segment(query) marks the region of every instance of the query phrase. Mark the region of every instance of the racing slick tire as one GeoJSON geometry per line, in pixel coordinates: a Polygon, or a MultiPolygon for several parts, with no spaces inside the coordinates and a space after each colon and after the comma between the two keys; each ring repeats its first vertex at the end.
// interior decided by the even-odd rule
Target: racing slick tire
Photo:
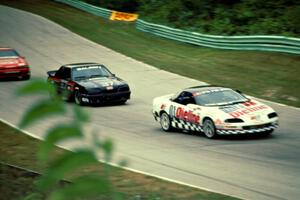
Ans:
{"type": "Polygon", "coordinates": [[[128,99],[124,100],[121,100],[117,103],[120,105],[126,104],[127,100],[128,99]]]}
{"type": "Polygon", "coordinates": [[[173,129],[171,125],[171,121],[169,116],[166,112],[162,112],[164,113],[161,113],[160,118],[160,124],[163,131],[168,132],[172,130],[173,129]]]}
{"type": "Polygon", "coordinates": [[[269,130],[262,133],[263,138],[264,137],[267,137],[271,135],[272,134],[274,130],[272,129],[273,130],[269,130]]]}
{"type": "Polygon", "coordinates": [[[84,104],[81,99],[81,95],[79,91],[76,91],[74,95],[74,100],[76,104],[81,106],[84,105],[84,104]]]}
{"type": "Polygon", "coordinates": [[[216,131],[215,125],[214,124],[212,120],[208,118],[204,120],[203,127],[203,131],[206,137],[210,139],[215,138],[217,136],[216,131]]]}

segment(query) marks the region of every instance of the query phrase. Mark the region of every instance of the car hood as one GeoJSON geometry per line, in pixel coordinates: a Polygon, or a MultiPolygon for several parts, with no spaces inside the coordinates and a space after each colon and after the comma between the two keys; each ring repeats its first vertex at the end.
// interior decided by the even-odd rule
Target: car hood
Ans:
{"type": "Polygon", "coordinates": [[[263,120],[261,121],[267,120],[267,114],[268,114],[275,111],[270,107],[264,104],[254,100],[252,100],[247,102],[236,104],[223,106],[219,106],[217,109],[219,113],[224,119],[233,118],[239,118],[245,121],[254,120],[263,120]]]}
{"type": "Polygon", "coordinates": [[[76,83],[83,87],[87,89],[99,88],[103,88],[111,86],[116,87],[122,85],[127,85],[124,81],[118,78],[102,77],[98,77],[100,78],[95,78],[82,80],[80,81],[76,81],[76,83]]]}
{"type": "Polygon", "coordinates": [[[15,57],[3,57],[1,58],[0,59],[0,67],[3,68],[10,68],[22,66],[26,66],[27,64],[27,63],[23,58],[15,57]]]}

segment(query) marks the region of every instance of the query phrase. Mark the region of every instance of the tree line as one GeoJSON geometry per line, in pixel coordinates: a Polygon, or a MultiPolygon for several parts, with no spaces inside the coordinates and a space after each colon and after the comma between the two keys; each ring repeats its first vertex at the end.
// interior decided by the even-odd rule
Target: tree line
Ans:
{"type": "Polygon", "coordinates": [[[87,2],[102,7],[114,10],[126,12],[134,12],[139,14],[141,19],[154,23],[161,24],[176,28],[208,34],[223,35],[278,35],[300,37],[300,0],[84,0],[87,2]]]}

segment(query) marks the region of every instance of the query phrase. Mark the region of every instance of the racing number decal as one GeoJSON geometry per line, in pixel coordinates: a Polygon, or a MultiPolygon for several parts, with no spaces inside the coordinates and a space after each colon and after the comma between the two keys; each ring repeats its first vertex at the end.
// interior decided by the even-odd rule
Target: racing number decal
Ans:
{"type": "Polygon", "coordinates": [[[199,124],[200,120],[200,116],[199,115],[195,115],[191,110],[185,110],[185,109],[181,107],[177,107],[173,105],[171,105],[169,111],[170,117],[172,118],[174,117],[178,119],[186,121],[191,123],[198,124],[199,124]]]}

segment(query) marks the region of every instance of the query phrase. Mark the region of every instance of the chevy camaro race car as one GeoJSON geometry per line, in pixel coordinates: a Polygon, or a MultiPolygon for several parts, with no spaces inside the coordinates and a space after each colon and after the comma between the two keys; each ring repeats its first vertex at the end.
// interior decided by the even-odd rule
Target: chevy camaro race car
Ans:
{"type": "Polygon", "coordinates": [[[17,52],[17,51],[11,48],[1,48],[0,46],[0,78],[13,78],[11,77],[17,78],[21,78],[25,80],[29,79],[30,77],[30,70],[29,66],[24,57],[20,56],[17,52]]]}
{"type": "Polygon", "coordinates": [[[104,65],[96,63],[75,63],[61,66],[58,70],[52,71],[47,71],[48,77],[48,81],[53,84],[56,88],[57,92],[64,100],[68,101],[72,101],[74,100],[76,104],[80,105],[87,104],[92,104],[109,103],[114,102],[122,104],[126,102],[130,97],[131,92],[128,84],[121,79],[117,77],[108,70],[104,65]]]}
{"type": "Polygon", "coordinates": [[[153,101],[153,114],[156,121],[160,122],[161,128],[165,131],[169,131],[173,129],[181,129],[191,131],[196,131],[203,132],[207,138],[213,138],[219,135],[242,134],[251,134],[256,133],[266,135],[268,135],[272,133],[274,129],[278,127],[278,115],[271,107],[252,99],[248,98],[239,92],[228,88],[217,86],[206,85],[204,86],[193,87],[182,90],[178,93],[155,98],[153,101]]]}

